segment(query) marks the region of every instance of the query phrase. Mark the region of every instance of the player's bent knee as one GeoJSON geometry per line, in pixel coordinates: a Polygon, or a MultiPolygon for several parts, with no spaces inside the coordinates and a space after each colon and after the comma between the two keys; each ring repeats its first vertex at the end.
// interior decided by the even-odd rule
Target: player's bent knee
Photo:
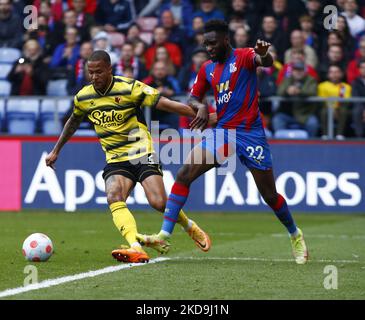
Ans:
{"type": "Polygon", "coordinates": [[[107,201],[108,205],[111,205],[113,203],[123,201],[121,202],[125,202],[125,199],[123,199],[122,195],[118,192],[111,191],[107,193],[107,201]]]}
{"type": "Polygon", "coordinates": [[[151,201],[150,200],[150,205],[156,210],[163,213],[165,210],[166,201],[165,201],[162,199],[155,199],[151,201]]]}
{"type": "Polygon", "coordinates": [[[190,185],[192,181],[191,174],[191,170],[190,166],[186,165],[183,165],[179,170],[176,177],[176,182],[189,186],[190,185]]]}

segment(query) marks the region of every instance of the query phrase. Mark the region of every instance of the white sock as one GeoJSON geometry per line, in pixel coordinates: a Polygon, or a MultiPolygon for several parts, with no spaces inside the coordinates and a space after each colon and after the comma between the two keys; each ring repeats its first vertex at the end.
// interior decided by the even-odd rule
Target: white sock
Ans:
{"type": "Polygon", "coordinates": [[[160,235],[164,238],[168,238],[172,235],[170,233],[164,230],[161,230],[159,234],[160,235]]]}
{"type": "Polygon", "coordinates": [[[135,242],[131,244],[131,247],[141,247],[141,246],[139,242],[135,242]]]}
{"type": "Polygon", "coordinates": [[[296,231],[290,234],[291,237],[295,237],[298,236],[299,232],[297,228],[296,231]]]}
{"type": "Polygon", "coordinates": [[[193,221],[189,219],[188,220],[188,224],[186,228],[183,229],[187,232],[191,229],[191,228],[193,224],[193,221]]]}

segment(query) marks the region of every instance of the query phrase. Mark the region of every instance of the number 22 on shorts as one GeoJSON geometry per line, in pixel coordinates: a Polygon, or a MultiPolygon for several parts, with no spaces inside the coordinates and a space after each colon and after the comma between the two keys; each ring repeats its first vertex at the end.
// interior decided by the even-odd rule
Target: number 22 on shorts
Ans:
{"type": "Polygon", "coordinates": [[[263,160],[265,157],[263,156],[264,148],[260,145],[255,146],[257,147],[249,146],[246,149],[246,150],[249,154],[248,157],[251,158],[255,159],[259,161],[263,160]]]}

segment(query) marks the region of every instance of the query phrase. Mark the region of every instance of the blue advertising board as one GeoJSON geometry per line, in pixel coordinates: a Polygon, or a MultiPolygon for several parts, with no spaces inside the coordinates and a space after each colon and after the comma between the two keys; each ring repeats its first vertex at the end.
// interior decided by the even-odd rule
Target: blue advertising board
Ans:
{"type": "MultiPolygon", "coordinates": [[[[357,143],[302,143],[285,142],[271,144],[277,190],[284,195],[293,210],[312,212],[365,212],[365,151],[365,144],[357,143]]],[[[45,166],[44,160],[54,143],[44,142],[22,142],[22,208],[56,208],[72,211],[79,209],[107,209],[102,172],[105,165],[104,155],[98,142],[72,142],[65,146],[56,164],[56,172],[45,166]]],[[[213,211],[228,211],[247,212],[267,209],[258,192],[250,172],[237,160],[234,170],[221,173],[218,169],[213,169],[193,183],[186,208],[190,210],[213,211]]],[[[137,185],[127,202],[131,209],[150,209],[141,185],[137,185]]],[[[180,164],[163,164],[165,187],[169,193],[180,164]]],[[[161,154],[166,145],[161,143],[159,149],[161,154]]]]}

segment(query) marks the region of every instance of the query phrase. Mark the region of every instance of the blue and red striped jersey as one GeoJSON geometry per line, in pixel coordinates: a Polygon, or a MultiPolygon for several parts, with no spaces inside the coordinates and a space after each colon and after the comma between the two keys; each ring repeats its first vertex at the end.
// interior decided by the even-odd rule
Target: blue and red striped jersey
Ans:
{"type": "Polygon", "coordinates": [[[253,48],[244,48],[242,49],[233,49],[229,58],[223,63],[215,63],[210,60],[204,63],[199,72],[191,91],[191,96],[195,97],[201,101],[204,97],[210,86],[213,88],[217,109],[218,122],[217,127],[220,128],[241,129],[249,131],[253,128],[257,128],[262,126],[258,105],[258,92],[255,57],[256,54],[253,48]]]}

